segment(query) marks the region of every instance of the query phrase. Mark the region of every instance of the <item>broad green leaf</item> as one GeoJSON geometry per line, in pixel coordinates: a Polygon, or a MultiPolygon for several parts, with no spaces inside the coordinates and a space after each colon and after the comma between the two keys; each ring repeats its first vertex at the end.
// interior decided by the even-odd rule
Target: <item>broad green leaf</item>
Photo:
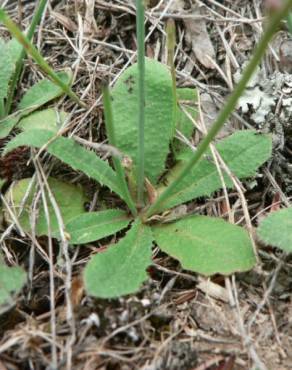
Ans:
{"type": "MultiPolygon", "coordinates": [[[[241,179],[254,176],[258,167],[270,158],[272,149],[272,141],[270,136],[266,135],[258,135],[255,131],[247,130],[245,131],[239,131],[228,137],[220,141],[216,146],[223,159],[233,174],[241,179]]],[[[216,167],[212,160],[204,158],[190,171],[188,176],[183,179],[170,196],[160,208],[164,210],[193,199],[203,196],[209,196],[215,191],[221,188],[222,184],[216,167]]],[[[180,155],[181,161],[171,170],[166,178],[166,183],[169,184],[175,179],[180,172],[186,161],[190,159],[192,155],[192,151],[185,151],[180,155]]],[[[224,177],[227,188],[233,188],[232,182],[226,173],[224,177]]],[[[165,185],[158,188],[158,194],[162,193],[165,189],[165,185]]],[[[206,153],[212,158],[210,152],[206,153]]]]}
{"type": "Polygon", "coordinates": [[[11,116],[1,120],[0,121],[0,139],[7,137],[11,131],[17,124],[19,122],[20,118],[16,116],[11,116]]]}
{"type": "MultiPolygon", "coordinates": [[[[191,115],[193,119],[196,119],[198,111],[195,105],[197,102],[197,92],[195,89],[187,88],[177,88],[177,94],[180,105],[185,108],[186,111],[191,115]]],[[[177,122],[176,127],[186,138],[190,138],[194,130],[194,125],[185,113],[180,109],[178,109],[177,118],[177,122]]]]}
{"type": "Polygon", "coordinates": [[[238,271],[246,271],[251,269],[256,262],[251,242],[247,232],[243,228],[229,223],[221,219],[204,216],[191,216],[176,222],[153,227],[153,235],[160,249],[180,261],[183,268],[208,276],[218,273],[228,275],[238,271]]]}
{"type": "Polygon", "coordinates": [[[275,246],[287,252],[292,252],[292,207],[291,207],[274,212],[270,213],[260,224],[257,230],[257,233],[260,239],[266,244],[270,245],[275,246]]]}
{"type": "MultiPolygon", "coordinates": [[[[35,109],[62,95],[64,91],[58,86],[51,81],[47,79],[43,79],[31,87],[25,94],[22,98],[18,106],[18,109],[25,109],[29,107],[35,107],[35,109]]],[[[65,83],[69,85],[71,80],[71,75],[65,72],[60,72],[56,74],[65,83]]]]}
{"type": "Polygon", "coordinates": [[[6,43],[4,41],[0,39],[0,101],[6,98],[7,97],[9,84],[11,78],[15,69],[15,64],[12,59],[8,48],[6,43]]]}
{"type": "Polygon", "coordinates": [[[19,122],[22,118],[30,114],[33,110],[32,108],[26,108],[28,109],[21,110],[14,113],[0,120],[0,139],[8,136],[11,131],[19,122]]]}
{"type": "Polygon", "coordinates": [[[46,110],[37,111],[28,115],[20,120],[17,127],[24,131],[29,130],[42,129],[57,132],[65,121],[67,114],[63,111],[58,111],[54,108],[44,109],[46,110]]]}
{"type": "Polygon", "coordinates": [[[147,226],[143,225],[140,221],[136,221],[123,239],[113,246],[109,246],[107,250],[98,253],[92,257],[85,269],[85,286],[87,291],[90,295],[102,298],[112,298],[136,292],[147,278],[146,269],[151,263],[151,254],[152,236],[151,229],[147,226]]]}
{"type": "MultiPolygon", "coordinates": [[[[64,223],[67,223],[78,215],[84,213],[84,204],[87,200],[87,199],[82,190],[77,186],[60,181],[50,177],[48,181],[51,190],[59,207],[64,223]]],[[[16,215],[18,215],[22,201],[25,195],[28,190],[31,179],[27,178],[17,182],[10,187],[5,196],[8,203],[16,215]]],[[[33,210],[33,201],[36,195],[36,187],[33,186],[25,204],[23,211],[18,219],[24,231],[31,232],[31,218],[33,210]]],[[[42,200],[40,197],[37,209],[36,234],[39,236],[48,234],[48,230],[47,221],[42,200]]],[[[57,217],[46,190],[47,201],[49,212],[52,234],[58,233],[59,227],[57,217]]],[[[10,217],[7,211],[6,214],[7,222],[10,217]]]]}
{"type": "MultiPolygon", "coordinates": [[[[115,173],[109,165],[98,157],[95,153],[86,149],[71,139],[63,137],[58,137],[53,139],[46,149],[49,153],[55,156],[65,163],[71,166],[73,169],[81,171],[91,178],[108,187],[123,198],[123,194],[117,182],[117,178],[115,173]]],[[[18,135],[7,144],[4,150],[4,155],[8,152],[20,146],[31,146],[40,148],[47,144],[54,136],[54,132],[43,130],[28,130],[18,135]]]]}
{"type": "Polygon", "coordinates": [[[58,112],[56,109],[52,108],[32,113],[32,112],[39,107],[35,106],[14,113],[6,117],[0,121],[0,139],[8,136],[12,129],[17,126],[24,131],[28,130],[41,129],[57,132],[64,122],[66,118],[67,114],[63,111],[58,112]]]}
{"type": "Polygon", "coordinates": [[[98,240],[111,235],[119,231],[128,226],[130,219],[126,212],[119,210],[108,210],[96,212],[84,213],[78,216],[69,222],[66,226],[66,230],[70,235],[70,244],[82,244],[98,240]]]}
{"type": "Polygon", "coordinates": [[[23,47],[22,46],[15,38],[11,38],[6,44],[8,50],[10,54],[12,60],[15,65],[18,61],[21,55],[23,47]]]}
{"type": "MultiPolygon", "coordinates": [[[[156,182],[159,175],[163,172],[166,158],[169,151],[169,142],[173,134],[173,109],[174,99],[172,89],[172,79],[167,67],[159,62],[146,58],[145,63],[145,136],[144,144],[145,150],[145,175],[149,178],[151,182],[156,182]]],[[[136,63],[123,73],[120,77],[112,90],[114,123],[117,145],[120,150],[130,156],[133,161],[134,167],[137,163],[138,127],[139,116],[138,105],[138,67],[136,63]]]]}
{"type": "Polygon", "coordinates": [[[18,267],[7,267],[0,259],[0,305],[6,303],[10,304],[12,299],[11,297],[12,293],[16,293],[21,289],[25,282],[26,276],[25,272],[22,268],[18,267]]]}

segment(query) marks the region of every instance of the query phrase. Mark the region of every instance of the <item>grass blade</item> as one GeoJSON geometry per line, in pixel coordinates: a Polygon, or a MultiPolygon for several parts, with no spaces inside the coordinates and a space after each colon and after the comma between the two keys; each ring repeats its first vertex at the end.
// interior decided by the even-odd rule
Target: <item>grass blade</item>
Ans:
{"type": "Polygon", "coordinates": [[[5,115],[5,108],[3,99],[0,99],[0,119],[4,117],[5,115]]]}
{"type": "Polygon", "coordinates": [[[34,46],[24,34],[20,30],[17,26],[6,13],[3,9],[0,9],[0,21],[6,26],[9,31],[18,41],[24,48],[26,52],[32,57],[39,66],[50,78],[53,82],[57,85],[75,102],[82,107],[85,108],[87,107],[71,89],[68,85],[67,85],[58,77],[54,71],[45,60],[34,46]]]}
{"type": "Polygon", "coordinates": [[[292,12],[290,12],[287,17],[287,26],[290,33],[292,36],[292,12]]]}
{"type": "MultiPolygon", "coordinates": [[[[19,79],[23,66],[23,60],[26,54],[24,48],[23,48],[21,52],[20,56],[16,64],[16,68],[10,85],[9,93],[7,99],[6,105],[5,107],[6,115],[8,115],[10,111],[17,83],[18,83],[19,79]]],[[[40,0],[37,6],[35,11],[29,28],[27,34],[27,38],[30,42],[32,38],[36,28],[40,21],[46,7],[48,0],[40,0]]]]}
{"type": "Polygon", "coordinates": [[[173,108],[174,112],[173,133],[174,135],[177,121],[178,97],[177,95],[176,80],[176,73],[174,61],[175,55],[175,46],[176,42],[175,35],[176,30],[175,29],[175,24],[173,19],[169,19],[167,22],[166,28],[167,40],[167,62],[170,68],[172,79],[172,86],[174,98],[174,103],[173,108]]]}
{"type": "Polygon", "coordinates": [[[144,43],[145,39],[144,16],[144,7],[143,0],[137,0],[136,29],[137,34],[138,52],[138,66],[139,70],[138,89],[139,114],[138,131],[138,155],[137,178],[137,196],[138,204],[140,207],[143,203],[144,185],[144,169],[145,165],[144,146],[144,136],[145,114],[145,47],[144,43]]]}

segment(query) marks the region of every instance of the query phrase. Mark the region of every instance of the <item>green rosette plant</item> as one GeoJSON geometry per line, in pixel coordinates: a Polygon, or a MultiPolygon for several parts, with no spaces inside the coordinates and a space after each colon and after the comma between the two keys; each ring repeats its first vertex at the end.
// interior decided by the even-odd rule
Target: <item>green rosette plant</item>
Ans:
{"type": "MultiPolygon", "coordinates": [[[[225,275],[249,270],[256,264],[256,257],[250,237],[245,229],[218,218],[199,215],[176,215],[176,207],[203,196],[209,196],[222,187],[222,181],[208,147],[235,107],[277,27],[292,5],[290,0],[272,16],[266,30],[240,80],[210,130],[200,143],[194,152],[175,144],[175,129],[184,130],[184,134],[190,138],[192,133],[191,122],[181,108],[182,100],[195,100],[196,90],[188,91],[174,87],[172,74],[167,66],[144,56],[144,9],[142,1],[137,1],[137,21],[138,61],[123,73],[111,91],[105,86],[103,90],[105,121],[109,144],[119,150],[113,152],[111,163],[106,162],[71,138],[61,137],[51,130],[37,129],[27,130],[19,134],[6,145],[3,155],[20,146],[29,146],[44,149],[50,154],[108,188],[125,202],[123,209],[109,209],[90,213],[82,212],[65,221],[65,231],[71,246],[97,241],[121,231],[123,236],[114,244],[93,255],[85,268],[84,276],[86,291],[93,296],[111,298],[137,291],[147,277],[146,269],[151,265],[151,249],[154,243],[163,251],[179,261],[184,268],[208,276],[219,273],[225,275]],[[171,150],[175,150],[176,164],[169,169],[167,159],[171,150]]],[[[272,149],[271,137],[249,130],[235,132],[230,136],[214,143],[216,150],[233,175],[241,179],[255,176],[258,168],[270,158],[272,149]]],[[[27,220],[32,206],[28,199],[21,223],[25,231],[30,232],[30,224],[27,220]]],[[[222,168],[223,179],[227,188],[233,188],[232,181],[222,168]]],[[[18,196],[17,201],[12,197],[15,206],[19,205],[22,197],[18,196]]],[[[58,239],[58,229],[53,233],[58,239]]],[[[190,114],[195,116],[196,112],[192,110],[190,114]]],[[[46,233],[42,227],[41,235],[46,233]]]]}

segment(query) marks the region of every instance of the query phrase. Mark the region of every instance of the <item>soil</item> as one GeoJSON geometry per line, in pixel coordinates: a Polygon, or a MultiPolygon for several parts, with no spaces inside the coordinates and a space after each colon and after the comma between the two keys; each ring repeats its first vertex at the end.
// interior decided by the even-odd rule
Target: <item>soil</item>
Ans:
{"type": "MultiPolygon", "coordinates": [[[[149,279],[137,294],[111,300],[91,298],[83,289],[82,271],[90,255],[103,243],[94,243],[69,251],[69,267],[74,275],[67,285],[68,262],[59,259],[60,244],[55,240],[53,245],[55,256],[52,266],[54,273],[54,292],[56,311],[52,312],[50,302],[50,265],[44,258],[48,245],[46,238],[39,238],[30,281],[15,298],[12,305],[0,309],[0,370],[43,370],[47,369],[70,370],[235,370],[258,369],[285,370],[292,369],[292,313],[291,296],[292,288],[292,258],[271,247],[258,245],[260,262],[253,271],[234,275],[228,278],[217,276],[207,279],[182,269],[178,263],[157,250],[153,250],[153,264],[148,271],[149,279]],[[53,367],[55,351],[57,366],[53,367]]],[[[67,98],[61,98],[53,105],[70,113],[70,122],[66,135],[73,134],[90,141],[103,142],[106,138],[103,123],[103,113],[100,95],[102,82],[106,80],[114,81],[123,69],[136,60],[135,13],[134,0],[67,0],[51,0],[33,41],[54,70],[72,69],[74,77],[73,89],[90,108],[86,110],[80,108],[67,98]]],[[[166,62],[167,54],[165,46],[165,22],[169,17],[175,20],[177,32],[176,64],[177,85],[197,88],[202,97],[201,107],[207,128],[209,127],[249,57],[264,28],[265,1],[227,0],[186,0],[162,1],[154,0],[149,2],[146,18],[147,56],[166,62]],[[208,45],[203,58],[192,41],[195,36],[196,22],[201,22],[201,44],[197,48],[208,45]]],[[[273,158],[258,171],[258,178],[243,183],[251,221],[254,227],[271,210],[290,204],[292,195],[292,78],[291,37],[282,25],[258,71],[258,77],[248,89],[261,92],[264,100],[271,104],[257,104],[247,95],[224,129],[223,136],[237,129],[253,128],[259,131],[272,133],[274,140],[273,158]]],[[[92,210],[96,208],[96,196],[117,206],[119,201],[108,192],[56,160],[45,156],[41,160],[44,170],[59,178],[84,185],[90,200],[88,207],[92,210]]],[[[29,272],[32,264],[30,252],[34,241],[11,230],[2,242],[1,248],[8,264],[20,264],[29,272]]],[[[4,192],[12,181],[32,175],[35,170],[33,163],[27,164],[31,154],[29,149],[21,148],[0,162],[1,177],[5,179],[4,192]]],[[[2,0],[3,5],[13,19],[24,29],[29,25],[36,1],[2,0]]],[[[187,205],[188,212],[197,207],[201,213],[228,218],[224,193],[218,192],[211,198],[187,205]]],[[[16,102],[32,84],[40,79],[43,74],[32,60],[28,57],[17,93],[16,102]]],[[[238,222],[244,227],[246,223],[239,195],[234,190],[229,193],[231,205],[238,222]]],[[[7,39],[9,34],[1,24],[0,35],[7,39]]],[[[2,148],[8,138],[0,142],[2,148]]],[[[194,134],[194,145],[199,138],[194,134]]],[[[1,232],[7,231],[4,223],[1,232]]]]}

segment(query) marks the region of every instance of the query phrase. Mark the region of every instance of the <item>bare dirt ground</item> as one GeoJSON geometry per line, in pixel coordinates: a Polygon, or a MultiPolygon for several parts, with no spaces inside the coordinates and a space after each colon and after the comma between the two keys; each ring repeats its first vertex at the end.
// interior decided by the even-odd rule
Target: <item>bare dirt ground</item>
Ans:
{"type": "MultiPolygon", "coordinates": [[[[59,245],[55,241],[56,260],[49,260],[47,253],[47,239],[41,239],[36,246],[33,241],[12,231],[2,243],[1,248],[10,264],[21,264],[31,275],[31,281],[21,291],[12,307],[2,310],[0,316],[0,370],[50,370],[56,353],[58,369],[91,370],[159,370],[231,370],[256,369],[285,370],[292,369],[292,316],[291,295],[292,289],[291,258],[276,250],[259,245],[260,264],[253,271],[228,278],[216,276],[208,280],[181,269],[177,262],[154,249],[153,254],[153,265],[149,271],[149,280],[137,294],[113,300],[95,299],[86,295],[82,282],[82,270],[89,257],[102,244],[94,243],[69,251],[70,259],[57,261],[59,245]],[[55,287],[50,286],[50,268],[54,273],[55,287]],[[53,293],[56,309],[52,311],[49,297],[53,293]],[[35,248],[36,256],[32,267],[30,249],[35,248]],[[65,279],[71,269],[73,280],[65,279]]],[[[263,2],[258,0],[160,0],[151,0],[146,14],[147,56],[166,62],[165,20],[172,17],[175,21],[177,30],[176,65],[178,86],[197,87],[200,94],[201,117],[209,127],[227,95],[232,89],[241,68],[248,59],[261,34],[265,15],[263,2]]],[[[67,134],[74,134],[91,141],[101,142],[105,141],[100,94],[102,80],[109,79],[114,82],[123,69],[136,60],[135,9],[133,0],[51,0],[34,39],[35,43],[50,64],[57,70],[71,68],[74,75],[73,89],[91,108],[86,111],[78,108],[66,97],[54,103],[71,115],[67,134]]],[[[284,29],[278,32],[247,94],[224,129],[223,136],[234,130],[251,127],[263,132],[272,132],[274,139],[274,151],[272,160],[260,170],[257,178],[243,183],[245,203],[236,190],[228,193],[232,210],[228,210],[223,192],[188,205],[190,210],[197,206],[198,212],[232,219],[242,225],[256,225],[266,213],[290,203],[292,194],[292,105],[288,100],[292,90],[292,51],[291,38],[284,29]]],[[[46,156],[41,161],[44,171],[53,171],[55,176],[85,186],[91,201],[89,209],[98,209],[101,197],[112,203],[110,195],[84,176],[74,172],[59,162],[46,156]]],[[[6,187],[14,180],[31,175],[35,170],[32,164],[26,166],[31,152],[23,149],[1,163],[1,176],[7,180],[6,187]]],[[[29,24],[36,1],[1,1],[13,19],[24,28],[29,24]]],[[[18,99],[42,74],[36,65],[28,58],[17,95],[18,99]]],[[[0,30],[2,37],[9,37],[2,25],[0,30]]],[[[194,143],[199,139],[195,134],[194,143]]]]}

